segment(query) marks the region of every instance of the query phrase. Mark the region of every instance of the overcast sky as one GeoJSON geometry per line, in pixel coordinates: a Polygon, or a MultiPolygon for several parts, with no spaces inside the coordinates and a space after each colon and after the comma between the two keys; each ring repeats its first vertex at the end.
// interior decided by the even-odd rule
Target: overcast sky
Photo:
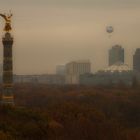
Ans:
{"type": "MultiPolygon", "coordinates": [[[[132,57],[134,53],[136,48],[140,47],[140,0],[23,0],[0,0],[0,8],[1,13],[5,13],[12,9],[14,16],[12,20],[13,31],[12,32],[15,41],[13,46],[14,60],[14,73],[21,74],[33,74],[50,73],[54,73],[56,65],[63,64],[73,60],[89,59],[92,64],[92,71],[94,72],[100,69],[106,68],[108,64],[108,50],[112,45],[119,44],[123,46],[125,50],[125,63],[129,64],[130,67],[132,67],[132,57]],[[107,25],[112,25],[115,30],[110,39],[105,30],[107,25]]],[[[4,35],[3,34],[3,30],[4,22],[1,17],[0,24],[0,36],[4,35]]],[[[0,52],[0,57],[2,61],[2,43],[1,45],[0,52]]]]}

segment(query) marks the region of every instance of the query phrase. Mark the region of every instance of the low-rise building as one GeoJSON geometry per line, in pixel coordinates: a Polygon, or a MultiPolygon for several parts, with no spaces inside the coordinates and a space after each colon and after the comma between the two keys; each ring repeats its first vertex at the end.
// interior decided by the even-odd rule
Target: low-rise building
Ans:
{"type": "Polygon", "coordinates": [[[89,60],[83,60],[81,61],[73,61],[66,64],[66,84],[79,84],[79,76],[86,73],[90,73],[91,71],[91,64],[89,60]]]}
{"type": "Polygon", "coordinates": [[[129,65],[121,63],[117,63],[103,70],[99,71],[95,74],[85,74],[80,76],[80,84],[85,85],[105,86],[114,85],[121,85],[130,86],[132,85],[135,74],[134,73],[128,66],[129,65]]]}

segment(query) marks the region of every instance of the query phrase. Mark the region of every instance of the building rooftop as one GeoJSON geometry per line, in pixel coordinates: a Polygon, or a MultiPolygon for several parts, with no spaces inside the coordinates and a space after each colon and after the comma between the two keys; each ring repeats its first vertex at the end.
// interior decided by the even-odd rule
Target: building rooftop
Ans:
{"type": "Polygon", "coordinates": [[[128,65],[121,62],[118,62],[110,66],[103,70],[105,72],[113,72],[111,73],[116,72],[128,72],[133,70],[128,66],[128,65]]]}
{"type": "Polygon", "coordinates": [[[76,60],[74,61],[69,62],[72,63],[74,62],[75,63],[90,63],[90,60],[76,60]]]}
{"type": "Polygon", "coordinates": [[[119,47],[119,49],[123,47],[122,46],[117,44],[116,46],[115,44],[112,48],[118,49],[119,47]]]}

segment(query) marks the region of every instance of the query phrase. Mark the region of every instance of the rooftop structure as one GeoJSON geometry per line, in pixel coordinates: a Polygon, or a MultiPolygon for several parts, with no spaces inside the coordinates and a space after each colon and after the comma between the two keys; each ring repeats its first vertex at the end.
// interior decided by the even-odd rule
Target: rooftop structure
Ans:
{"type": "Polygon", "coordinates": [[[108,67],[103,70],[105,72],[112,72],[110,73],[117,72],[128,72],[133,70],[128,66],[128,65],[121,62],[118,62],[108,67]]]}

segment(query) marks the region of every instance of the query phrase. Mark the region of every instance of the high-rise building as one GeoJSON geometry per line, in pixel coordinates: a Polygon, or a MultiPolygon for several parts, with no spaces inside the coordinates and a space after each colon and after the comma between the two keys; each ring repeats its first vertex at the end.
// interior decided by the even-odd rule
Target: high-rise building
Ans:
{"type": "Polygon", "coordinates": [[[0,63],[0,77],[2,77],[3,65],[4,64],[0,63]]]}
{"type": "Polygon", "coordinates": [[[133,56],[133,70],[139,72],[140,72],[140,48],[137,48],[135,54],[133,56]]]}
{"type": "Polygon", "coordinates": [[[86,73],[90,73],[91,71],[91,64],[89,60],[84,60],[82,61],[73,61],[66,64],[66,84],[79,84],[79,76],[86,73]]]}
{"type": "Polygon", "coordinates": [[[120,45],[116,45],[112,47],[109,51],[109,66],[113,65],[114,64],[119,62],[124,63],[124,50],[120,45]]]}

